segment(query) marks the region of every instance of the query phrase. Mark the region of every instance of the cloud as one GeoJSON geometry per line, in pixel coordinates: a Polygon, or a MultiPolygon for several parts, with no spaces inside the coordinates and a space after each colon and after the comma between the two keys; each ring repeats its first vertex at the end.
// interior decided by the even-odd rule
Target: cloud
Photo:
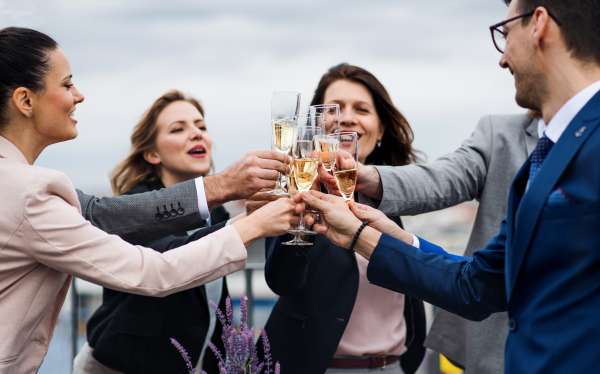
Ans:
{"type": "Polygon", "coordinates": [[[38,0],[8,5],[0,0],[0,14],[20,14],[12,18],[2,17],[2,24],[21,25],[38,29],[57,39],[70,58],[75,82],[87,97],[76,113],[80,135],[75,141],[52,146],[42,154],[38,164],[66,172],[76,186],[95,192],[109,191],[108,172],[127,154],[131,130],[145,109],[165,91],[176,88],[193,95],[203,102],[210,133],[215,143],[216,169],[221,170],[251,149],[270,147],[270,93],[275,90],[294,90],[302,93],[303,106],[307,107],[320,76],[330,67],[344,61],[363,67],[374,73],[389,91],[395,103],[407,117],[415,133],[415,146],[434,158],[453,150],[472,132],[480,115],[523,111],[514,104],[514,85],[511,75],[497,67],[499,55],[494,49],[487,27],[505,17],[506,8],[501,1],[462,0],[400,1],[222,1],[70,0],[56,1],[38,0]]]}

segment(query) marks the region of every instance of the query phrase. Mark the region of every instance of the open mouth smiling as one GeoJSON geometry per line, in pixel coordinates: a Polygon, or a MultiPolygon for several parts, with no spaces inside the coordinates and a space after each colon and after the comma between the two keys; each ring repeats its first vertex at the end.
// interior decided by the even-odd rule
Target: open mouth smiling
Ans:
{"type": "Polygon", "coordinates": [[[206,155],[206,151],[205,147],[201,145],[196,145],[198,146],[195,146],[187,152],[190,156],[195,157],[205,157],[206,155]]]}

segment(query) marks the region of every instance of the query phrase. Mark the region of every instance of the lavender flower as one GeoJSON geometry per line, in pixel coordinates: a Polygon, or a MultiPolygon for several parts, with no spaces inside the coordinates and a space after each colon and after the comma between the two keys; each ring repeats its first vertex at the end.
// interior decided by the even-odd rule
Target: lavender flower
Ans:
{"type": "MultiPolygon", "coordinates": [[[[264,349],[264,362],[259,362],[254,341],[255,332],[254,328],[248,328],[247,323],[247,297],[242,294],[240,303],[241,307],[241,322],[239,326],[233,325],[233,310],[231,300],[228,296],[225,301],[226,307],[225,315],[211,300],[209,304],[215,310],[218,317],[223,326],[222,340],[224,344],[225,352],[224,356],[211,341],[207,341],[207,345],[214,353],[219,361],[219,374],[273,374],[272,366],[272,362],[269,342],[265,330],[261,326],[261,333],[264,349]]],[[[189,356],[185,350],[175,339],[171,339],[171,341],[179,351],[184,359],[189,370],[189,374],[194,374],[194,369],[189,356]]],[[[280,366],[278,361],[275,365],[275,374],[280,374],[280,366]]],[[[201,374],[206,374],[203,370],[201,374]]]]}
{"type": "Polygon", "coordinates": [[[188,353],[178,341],[173,338],[170,338],[171,342],[176,348],[179,351],[183,358],[186,363],[186,365],[190,374],[194,374],[195,370],[188,353]]]}
{"type": "Polygon", "coordinates": [[[263,374],[271,374],[272,370],[271,366],[272,364],[270,350],[270,345],[267,336],[266,332],[262,326],[261,329],[261,335],[264,349],[265,365],[265,373],[263,374]]]}

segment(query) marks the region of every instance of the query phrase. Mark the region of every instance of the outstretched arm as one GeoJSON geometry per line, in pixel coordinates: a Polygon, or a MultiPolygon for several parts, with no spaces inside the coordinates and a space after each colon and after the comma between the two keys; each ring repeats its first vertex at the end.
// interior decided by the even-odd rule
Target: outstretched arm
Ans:
{"type": "Polygon", "coordinates": [[[175,232],[187,231],[204,226],[204,222],[199,211],[198,197],[194,180],[172,186],[168,188],[139,194],[97,198],[77,190],[83,217],[95,226],[108,233],[117,235],[126,241],[133,244],[143,244],[153,240],[165,237],[175,232]],[[160,220],[156,214],[160,214],[160,220]]]}
{"type": "MultiPolygon", "coordinates": [[[[483,320],[492,313],[503,310],[507,305],[504,278],[504,267],[506,238],[505,231],[506,222],[503,222],[500,232],[484,249],[476,251],[472,261],[448,258],[431,244],[421,239],[421,250],[412,246],[414,236],[399,229],[394,229],[391,236],[367,225],[360,234],[353,250],[370,261],[367,273],[369,281],[380,286],[415,297],[471,320],[483,320]]],[[[322,212],[323,225],[314,225],[313,230],[324,234],[337,245],[349,248],[361,222],[339,198],[313,191],[296,196],[296,201],[301,200],[322,212]]],[[[390,224],[385,225],[374,222],[374,226],[389,231],[390,224]]]]}
{"type": "Polygon", "coordinates": [[[107,197],[99,198],[77,191],[81,206],[83,217],[97,227],[108,233],[117,235],[133,244],[143,244],[153,240],[165,237],[175,232],[187,231],[204,226],[203,220],[209,217],[209,212],[226,202],[246,198],[266,187],[274,187],[278,172],[286,172],[286,164],[291,161],[279,152],[267,150],[255,150],[247,153],[223,172],[213,176],[181,183],[165,189],[127,196],[107,197]]]}
{"type": "Polygon", "coordinates": [[[397,167],[387,166],[362,166],[359,170],[359,178],[357,182],[358,201],[380,209],[387,215],[414,215],[446,208],[478,197],[484,185],[492,149],[493,131],[489,117],[483,117],[471,136],[456,151],[427,164],[417,164],[397,167]]]}

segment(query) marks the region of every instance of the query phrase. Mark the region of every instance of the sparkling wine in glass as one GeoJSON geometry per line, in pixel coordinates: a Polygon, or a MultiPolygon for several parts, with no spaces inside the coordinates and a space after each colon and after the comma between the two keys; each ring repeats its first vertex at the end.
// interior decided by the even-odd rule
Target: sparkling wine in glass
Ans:
{"type": "Polygon", "coordinates": [[[350,201],[353,197],[358,175],[358,170],[357,133],[353,132],[343,132],[338,135],[339,139],[338,148],[335,158],[334,172],[333,173],[338,188],[346,202],[350,201]]]}
{"type": "MultiPolygon", "coordinates": [[[[311,126],[310,127],[298,126],[292,148],[294,176],[298,192],[304,192],[309,191],[318,173],[319,151],[315,144],[315,137],[322,135],[322,128],[311,126]]],[[[301,243],[307,243],[302,245],[308,245],[312,244],[299,238],[300,235],[316,235],[316,232],[306,229],[303,222],[304,214],[303,210],[300,215],[300,223],[297,228],[287,231],[291,234],[296,235],[293,241],[287,243],[297,245],[301,243]]],[[[299,123],[304,123],[300,119],[299,123]]]]}
{"type": "MultiPolygon", "coordinates": [[[[272,95],[271,117],[272,137],[272,146],[278,151],[288,155],[291,149],[294,134],[293,130],[296,126],[300,105],[300,93],[280,91],[275,91],[272,95]]],[[[278,176],[275,189],[265,193],[278,196],[290,196],[282,189],[281,172],[278,176]]]]}

